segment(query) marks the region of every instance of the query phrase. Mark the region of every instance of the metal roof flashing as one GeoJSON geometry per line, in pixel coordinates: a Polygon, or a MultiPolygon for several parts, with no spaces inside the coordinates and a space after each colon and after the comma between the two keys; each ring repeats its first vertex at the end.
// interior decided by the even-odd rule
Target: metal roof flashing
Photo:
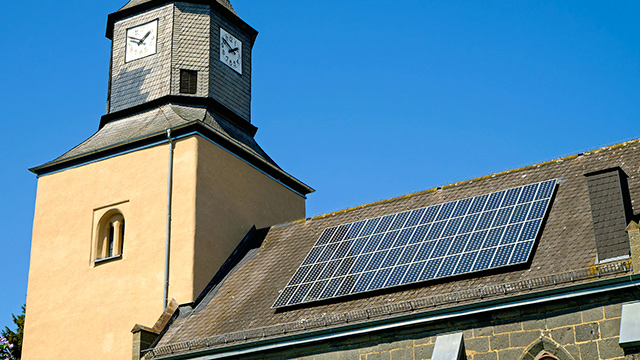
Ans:
{"type": "Polygon", "coordinates": [[[620,330],[619,344],[623,347],[633,347],[640,346],[640,302],[635,302],[633,303],[623,304],[622,306],[620,330]]]}
{"type": "Polygon", "coordinates": [[[431,360],[461,360],[464,349],[463,335],[462,331],[457,333],[443,335],[437,336],[431,360]]]}
{"type": "MultiPolygon", "coordinates": [[[[249,165],[303,197],[315,190],[275,165],[268,162],[229,139],[225,138],[209,125],[199,120],[195,120],[170,128],[177,139],[197,134],[226,150],[249,165]]],[[[29,169],[32,172],[38,176],[48,175],[76,167],[150,147],[166,143],[166,129],[163,130],[94,150],[61,160],[57,159],[29,169]]]]}

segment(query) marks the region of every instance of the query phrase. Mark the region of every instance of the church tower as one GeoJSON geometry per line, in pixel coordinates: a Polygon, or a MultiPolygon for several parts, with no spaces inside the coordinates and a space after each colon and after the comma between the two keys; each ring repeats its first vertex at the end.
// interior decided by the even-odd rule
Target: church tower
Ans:
{"type": "Polygon", "coordinates": [[[106,35],[112,42],[111,60],[106,114],[100,119],[98,131],[85,141],[56,159],[31,169],[38,177],[28,289],[23,359],[131,359],[132,327],[136,324],[153,326],[170,298],[184,304],[194,301],[240,242],[251,230],[305,217],[305,196],[314,190],[281,169],[253,140],[257,129],[251,122],[251,54],[257,32],[240,18],[227,0],[194,0],[188,1],[132,0],[119,10],[109,15],[106,35]]]}

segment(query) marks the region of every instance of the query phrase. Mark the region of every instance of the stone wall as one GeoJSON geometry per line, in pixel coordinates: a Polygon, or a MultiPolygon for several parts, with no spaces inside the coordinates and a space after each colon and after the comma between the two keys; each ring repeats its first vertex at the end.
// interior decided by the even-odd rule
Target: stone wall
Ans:
{"type": "Polygon", "coordinates": [[[622,303],[640,298],[640,290],[635,289],[575,300],[548,303],[544,305],[526,306],[511,310],[464,317],[448,321],[442,321],[392,332],[378,333],[307,346],[247,357],[251,359],[292,358],[308,360],[408,360],[431,359],[437,335],[454,332],[463,332],[466,360],[533,360],[542,350],[546,350],[561,360],[640,359],[640,350],[625,351],[618,344],[622,303]]]}

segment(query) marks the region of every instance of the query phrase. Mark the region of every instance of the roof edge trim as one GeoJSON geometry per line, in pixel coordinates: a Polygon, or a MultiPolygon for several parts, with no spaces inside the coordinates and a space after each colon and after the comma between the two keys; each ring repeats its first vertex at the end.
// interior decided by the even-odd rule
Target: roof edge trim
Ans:
{"type": "MultiPolygon", "coordinates": [[[[234,346],[210,349],[198,352],[186,353],[166,356],[162,355],[152,356],[147,359],[188,359],[204,360],[231,357],[328,340],[392,329],[423,324],[441,320],[473,315],[554,301],[569,299],[640,286],[640,275],[633,275],[572,286],[567,293],[567,287],[560,290],[555,289],[539,293],[534,297],[528,294],[514,297],[508,302],[492,300],[480,303],[476,306],[462,306],[451,308],[445,313],[429,315],[424,313],[405,317],[401,319],[393,317],[393,321],[385,320],[372,323],[367,323],[363,326],[352,325],[343,327],[341,331],[336,332],[334,328],[308,333],[292,335],[278,338],[246,343],[234,346]]],[[[151,353],[156,349],[150,349],[151,353]]]]}
{"type": "MultiPolygon", "coordinates": [[[[199,135],[224,149],[256,169],[304,198],[315,190],[283,170],[268,163],[220,136],[199,121],[195,120],[186,124],[170,128],[176,134],[174,138],[179,139],[193,135],[199,135]]],[[[55,173],[128,153],[166,143],[167,143],[165,130],[147,136],[116,144],[109,147],[103,148],[58,162],[51,162],[28,169],[39,177],[55,173]]]]}
{"type": "Polygon", "coordinates": [[[100,120],[99,129],[103,127],[108,123],[114,121],[152,109],[167,104],[172,104],[194,106],[201,106],[211,111],[218,113],[227,119],[231,123],[254,137],[257,132],[258,128],[229,109],[213,98],[178,95],[167,95],[156,99],[115,112],[103,115],[100,120]]]}
{"type": "MultiPolygon", "coordinates": [[[[146,10],[163,5],[176,2],[175,0],[153,0],[125,9],[121,9],[108,15],[105,36],[108,40],[113,40],[114,23],[119,20],[146,10]]],[[[245,31],[250,35],[252,47],[259,32],[249,25],[235,13],[216,1],[213,2],[209,0],[180,0],[184,2],[210,5],[224,15],[230,21],[245,31]]]]}
{"type": "MultiPolygon", "coordinates": [[[[309,330],[305,327],[304,331],[288,336],[285,330],[284,335],[237,344],[191,352],[188,357],[193,358],[199,354],[219,354],[212,356],[202,357],[196,359],[211,359],[248,353],[299,344],[337,338],[386,329],[431,322],[443,319],[502,309],[575,297],[627,287],[640,286],[640,274],[625,276],[610,277],[602,279],[607,274],[606,270],[614,274],[631,270],[629,261],[620,263],[582,269],[600,280],[566,286],[561,286],[539,291],[515,295],[508,298],[495,298],[471,302],[451,307],[401,315],[393,317],[355,323],[343,322],[348,325],[327,326],[316,330],[309,330]],[[336,335],[336,328],[341,329],[336,335]],[[296,339],[307,339],[302,342],[296,339]]],[[[156,348],[160,351],[167,350],[172,352],[181,349],[192,349],[189,341],[166,345],[156,348]]],[[[574,273],[581,270],[575,270],[567,273],[554,274],[545,277],[553,278],[554,283],[561,284],[562,282],[556,282],[561,275],[567,275],[567,280],[574,282],[574,273]]],[[[161,353],[156,356],[161,359],[183,359],[186,354],[166,357],[161,353]]],[[[225,337],[224,345],[228,343],[227,338],[229,334],[219,334],[206,339],[225,337]]],[[[346,318],[346,313],[330,315],[339,318],[346,318]]],[[[412,311],[420,308],[410,305],[406,308],[412,311]]],[[[241,331],[245,336],[252,330],[248,329],[241,331]]],[[[274,325],[286,329],[286,323],[274,325]]],[[[501,289],[510,284],[495,285],[501,289]]],[[[388,305],[400,307],[402,303],[388,305]]],[[[408,301],[422,301],[427,299],[417,299],[408,301]]],[[[203,339],[196,339],[195,342],[203,342],[203,339]]],[[[206,342],[211,345],[211,341],[206,342]]]]}

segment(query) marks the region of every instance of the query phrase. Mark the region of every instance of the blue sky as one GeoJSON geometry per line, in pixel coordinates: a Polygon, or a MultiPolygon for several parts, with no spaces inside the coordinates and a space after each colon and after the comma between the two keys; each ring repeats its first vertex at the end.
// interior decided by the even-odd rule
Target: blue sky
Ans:
{"type": "MultiPolygon", "coordinates": [[[[640,3],[636,1],[423,1],[419,0],[319,1],[282,0],[278,1],[231,0],[240,16],[260,32],[253,53],[253,122],[259,129],[256,139],[281,167],[318,190],[307,199],[308,217],[534,163],[640,137],[640,3]]],[[[18,313],[26,295],[32,221],[38,179],[26,169],[53,159],[93,134],[105,110],[111,42],[104,37],[107,15],[125,4],[125,0],[83,1],[8,1],[0,14],[0,66],[3,70],[0,97],[2,133],[0,191],[0,262],[4,274],[0,286],[0,328],[11,323],[10,313],[18,313]]]]}

